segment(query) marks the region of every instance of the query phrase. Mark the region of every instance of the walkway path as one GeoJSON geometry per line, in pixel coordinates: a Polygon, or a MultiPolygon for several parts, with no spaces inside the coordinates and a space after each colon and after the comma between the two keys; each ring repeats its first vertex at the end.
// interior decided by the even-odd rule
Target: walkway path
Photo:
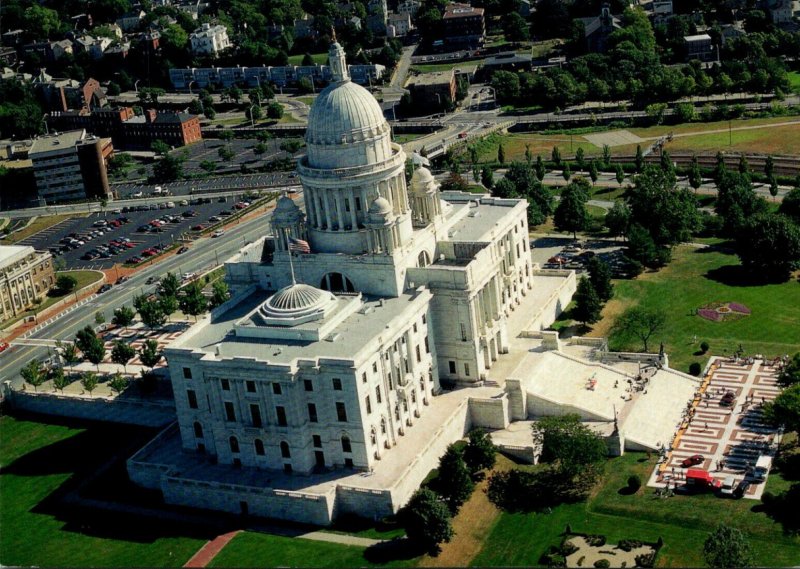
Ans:
{"type": "Polygon", "coordinates": [[[201,568],[206,567],[227,544],[237,535],[242,531],[238,530],[217,536],[214,540],[209,541],[184,564],[184,567],[201,568]]]}

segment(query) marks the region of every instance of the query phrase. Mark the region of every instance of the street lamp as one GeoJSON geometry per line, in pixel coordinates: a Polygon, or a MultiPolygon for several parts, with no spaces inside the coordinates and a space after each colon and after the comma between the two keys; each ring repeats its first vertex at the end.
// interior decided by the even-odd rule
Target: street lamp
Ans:
{"type": "Polygon", "coordinates": [[[251,127],[253,127],[253,129],[255,125],[254,121],[253,108],[257,106],[256,104],[252,104],[249,109],[251,122],[251,127]]]}
{"type": "Polygon", "coordinates": [[[135,93],[138,94],[138,84],[141,80],[142,79],[137,79],[134,84],[135,93]]]}
{"type": "Polygon", "coordinates": [[[46,130],[46,134],[49,135],[49,129],[47,121],[47,114],[44,114],[42,118],[42,121],[44,125],[46,130]]]}
{"type": "Polygon", "coordinates": [[[191,87],[192,83],[193,83],[199,86],[199,84],[194,80],[193,80],[189,82],[187,86],[188,86],[189,93],[191,96],[192,92],[192,88],[191,87]]]}

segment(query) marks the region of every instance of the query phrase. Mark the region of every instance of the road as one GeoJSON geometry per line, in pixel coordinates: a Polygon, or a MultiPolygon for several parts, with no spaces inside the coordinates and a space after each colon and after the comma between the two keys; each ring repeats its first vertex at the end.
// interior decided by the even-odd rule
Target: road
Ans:
{"type": "MultiPolygon", "coordinates": [[[[125,304],[132,305],[132,300],[135,295],[154,291],[155,285],[144,285],[149,276],[161,276],[167,272],[197,272],[223,262],[239,251],[245,243],[256,240],[269,231],[271,213],[242,222],[228,229],[222,237],[199,239],[185,255],[172,256],[135,274],[126,282],[111,289],[80,308],[69,313],[40,330],[21,343],[28,344],[33,340],[38,340],[45,344],[58,340],[73,340],[78,330],[88,325],[94,325],[94,314],[100,310],[109,322],[113,315],[113,310],[125,304]]],[[[23,383],[19,373],[23,366],[33,359],[45,359],[51,350],[45,345],[40,346],[22,345],[12,341],[12,348],[0,355],[0,378],[10,380],[16,388],[23,383]]],[[[295,200],[302,204],[302,198],[299,193],[295,200]]]]}

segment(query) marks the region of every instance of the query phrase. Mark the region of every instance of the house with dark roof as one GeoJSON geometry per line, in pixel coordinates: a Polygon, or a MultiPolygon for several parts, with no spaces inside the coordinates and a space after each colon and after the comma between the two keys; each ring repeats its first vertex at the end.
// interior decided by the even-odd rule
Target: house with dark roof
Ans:
{"type": "Polygon", "coordinates": [[[601,12],[599,16],[579,19],[584,25],[584,34],[587,45],[587,50],[591,53],[604,53],[607,49],[607,43],[609,37],[613,31],[622,27],[621,16],[611,14],[609,3],[604,3],[601,8],[601,12]]]}

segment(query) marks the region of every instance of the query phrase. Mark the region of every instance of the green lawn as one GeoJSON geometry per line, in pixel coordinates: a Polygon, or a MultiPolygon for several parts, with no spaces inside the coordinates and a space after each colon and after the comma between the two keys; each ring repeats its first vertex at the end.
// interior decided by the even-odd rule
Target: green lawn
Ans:
{"type": "MultiPolygon", "coordinates": [[[[624,309],[635,304],[664,310],[668,317],[663,331],[652,338],[650,350],[658,349],[658,343],[663,341],[672,367],[686,371],[691,362],[705,363],[706,356],[693,356],[699,346],[691,343],[694,335],[710,344],[710,355],[721,355],[726,351],[731,354],[741,343],[748,354],[761,353],[769,357],[800,351],[800,287],[795,280],[780,284],[744,284],[738,258],[734,255],[711,250],[698,250],[688,246],[679,246],[673,252],[673,261],[666,267],[655,273],[646,273],[634,280],[615,281],[615,296],[603,312],[604,319],[596,325],[592,335],[607,335],[614,318],[624,309]],[[751,315],[736,321],[711,322],[694,314],[697,308],[714,301],[736,301],[751,308],[751,315]]],[[[612,335],[611,348],[641,350],[641,344],[619,342],[612,335]]]]}
{"type": "Polygon", "coordinates": [[[208,566],[213,567],[335,567],[396,567],[409,566],[414,560],[398,560],[383,564],[372,563],[365,558],[365,548],[353,546],[249,532],[245,532],[236,536],[215,558],[208,566]]]}
{"type": "Polygon", "coordinates": [[[790,82],[791,90],[796,93],[800,93],[800,72],[795,71],[788,73],[788,77],[790,82]]]}
{"type": "Polygon", "coordinates": [[[32,221],[25,228],[3,238],[0,244],[5,245],[10,245],[18,242],[28,237],[73,217],[85,217],[85,215],[64,214],[62,215],[51,215],[38,217],[32,221]]]}
{"type": "MultiPolygon", "coordinates": [[[[600,489],[585,503],[558,506],[549,514],[503,513],[493,527],[487,528],[489,535],[482,551],[472,562],[472,566],[492,566],[537,565],[540,557],[550,545],[557,545],[568,523],[573,531],[605,535],[612,544],[626,538],[655,541],[661,536],[665,542],[657,560],[659,566],[703,566],[702,550],[703,543],[711,529],[721,522],[737,527],[747,534],[755,559],[754,566],[787,566],[800,564],[800,538],[784,536],[781,526],[759,511],[760,502],[749,500],[722,500],[712,495],[678,496],[664,500],[654,498],[653,489],[646,488],[633,495],[622,495],[617,491],[626,486],[627,476],[636,473],[645,481],[655,465],[655,458],[648,460],[640,453],[630,453],[623,457],[609,460],[600,489]]],[[[774,471],[769,477],[768,488],[774,492],[786,484],[774,471]]]]}
{"type": "Polygon", "coordinates": [[[478,64],[482,63],[482,61],[470,61],[468,62],[445,63],[435,64],[437,63],[426,64],[415,64],[410,67],[411,70],[420,73],[427,73],[444,72],[456,69],[462,70],[476,68],[478,64]]]}
{"type": "MultiPolygon", "coordinates": [[[[325,51],[324,53],[310,54],[315,64],[323,65],[327,63],[328,59],[328,55],[325,51]]],[[[305,54],[298,54],[296,55],[292,55],[288,57],[288,65],[301,65],[305,54]]]]}
{"type": "Polygon", "coordinates": [[[80,480],[110,458],[116,452],[128,452],[130,443],[143,444],[142,436],[149,437],[153,430],[109,425],[87,425],[74,422],[51,424],[3,415],[0,419],[0,525],[0,564],[25,566],[146,567],[182,566],[206,540],[190,537],[174,526],[127,516],[102,515],[60,503],[62,493],[75,488],[80,480]]]}

